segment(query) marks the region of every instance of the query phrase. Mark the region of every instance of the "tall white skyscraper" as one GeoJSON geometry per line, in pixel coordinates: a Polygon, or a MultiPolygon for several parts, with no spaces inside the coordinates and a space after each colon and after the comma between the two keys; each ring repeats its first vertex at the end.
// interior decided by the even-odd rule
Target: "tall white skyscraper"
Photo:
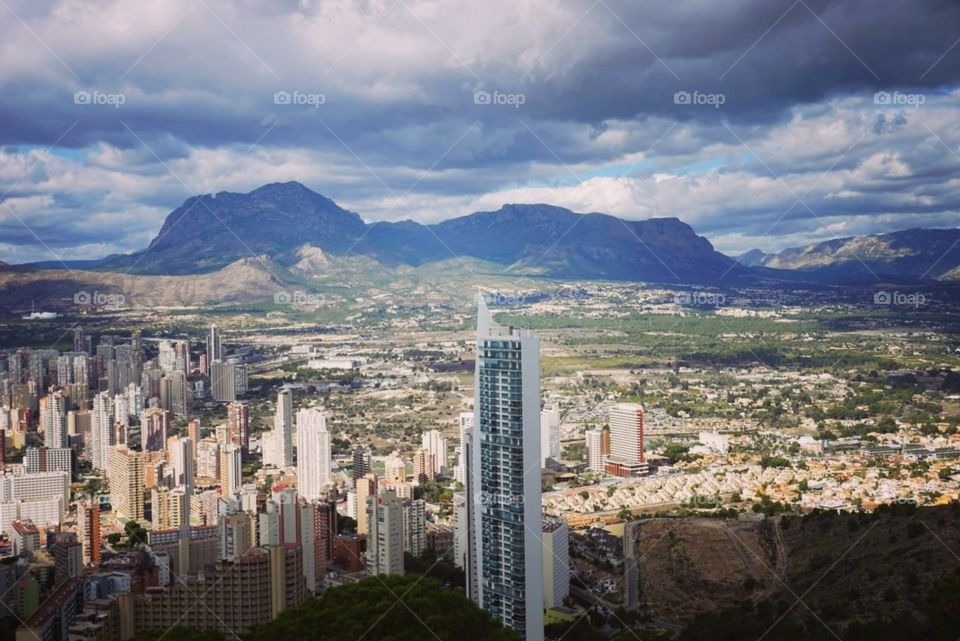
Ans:
{"type": "Polygon", "coordinates": [[[622,477],[643,475],[648,472],[649,467],[645,460],[644,447],[644,411],[642,405],[635,403],[619,403],[612,407],[609,414],[610,436],[610,454],[606,461],[606,472],[613,475],[622,477]]]}
{"type": "Polygon", "coordinates": [[[546,467],[546,462],[549,457],[558,462],[560,458],[560,415],[558,406],[554,404],[546,404],[541,412],[540,421],[542,467],[546,467]]]}
{"type": "Polygon", "coordinates": [[[324,486],[329,482],[331,474],[331,450],[330,435],[327,430],[325,411],[319,408],[305,408],[297,412],[297,475],[300,495],[308,501],[318,500],[324,496],[324,486]]]}
{"type": "Polygon", "coordinates": [[[91,441],[89,447],[90,457],[94,468],[104,471],[108,469],[110,447],[113,442],[113,403],[108,390],[94,396],[91,417],[91,429],[90,433],[91,441]]]}
{"type": "Polygon", "coordinates": [[[478,579],[477,599],[480,607],[522,635],[526,641],[543,641],[543,577],[540,454],[540,380],[539,339],[525,331],[497,325],[492,318],[481,295],[478,300],[476,371],[470,509],[475,511],[475,550],[478,579]]]}
{"type": "Polygon", "coordinates": [[[274,429],[264,437],[264,451],[263,460],[264,464],[282,468],[293,465],[293,413],[292,392],[288,389],[283,389],[278,392],[276,409],[274,416],[274,429]]]}
{"type": "Polygon", "coordinates": [[[214,361],[218,361],[223,360],[223,349],[219,329],[216,324],[210,326],[208,339],[207,342],[207,361],[208,365],[214,361]]]}
{"type": "Polygon", "coordinates": [[[367,500],[366,510],[369,527],[366,555],[366,567],[373,574],[403,575],[404,571],[404,525],[403,502],[392,490],[378,496],[370,496],[367,500]]]}
{"type": "Polygon", "coordinates": [[[194,445],[190,437],[176,437],[168,440],[168,454],[173,475],[174,486],[192,487],[195,475],[195,464],[194,445]]]}
{"type": "Polygon", "coordinates": [[[446,465],[448,453],[447,442],[438,430],[426,430],[422,436],[422,449],[427,451],[433,454],[434,468],[434,475],[441,476],[446,465]]]}
{"type": "Polygon", "coordinates": [[[42,414],[42,422],[44,430],[44,445],[49,448],[67,448],[66,400],[61,390],[57,390],[44,397],[44,404],[42,414]]]}
{"type": "Polygon", "coordinates": [[[456,454],[457,458],[454,470],[454,479],[462,484],[466,487],[466,477],[468,466],[467,460],[468,440],[470,437],[470,430],[473,426],[474,422],[474,412],[464,412],[459,414],[459,443],[456,454]]]}
{"type": "Polygon", "coordinates": [[[564,518],[544,517],[543,528],[544,608],[554,608],[562,606],[564,600],[569,594],[570,577],[569,558],[569,528],[564,518]]]}
{"type": "Polygon", "coordinates": [[[232,498],[240,489],[242,485],[242,447],[233,444],[229,444],[220,448],[219,457],[219,481],[225,495],[232,498]]]}

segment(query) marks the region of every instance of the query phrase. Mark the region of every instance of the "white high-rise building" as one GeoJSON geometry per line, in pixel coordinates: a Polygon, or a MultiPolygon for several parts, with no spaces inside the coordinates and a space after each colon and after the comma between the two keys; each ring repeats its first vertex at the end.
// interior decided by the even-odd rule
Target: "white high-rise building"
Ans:
{"type": "Polygon", "coordinates": [[[427,451],[433,454],[433,461],[434,467],[433,472],[435,476],[442,476],[446,467],[448,454],[447,441],[438,430],[426,430],[422,436],[422,449],[427,451]]]}
{"type": "Polygon", "coordinates": [[[371,574],[404,575],[404,525],[403,502],[394,492],[388,491],[380,495],[368,497],[366,508],[367,518],[369,526],[366,555],[366,566],[371,574]]]}
{"type": "Polygon", "coordinates": [[[565,598],[569,595],[570,575],[569,546],[569,528],[565,519],[559,518],[545,517],[543,521],[543,532],[544,608],[554,608],[562,606],[565,598]]]}
{"type": "Polygon", "coordinates": [[[210,326],[206,349],[207,359],[207,364],[217,361],[223,360],[223,351],[220,333],[216,324],[210,326]]]}
{"type": "Polygon", "coordinates": [[[64,472],[72,475],[72,450],[68,448],[54,448],[44,447],[42,448],[27,448],[23,459],[24,473],[29,474],[43,472],[64,472]]]}
{"type": "Polygon", "coordinates": [[[319,408],[305,408],[297,412],[297,472],[299,492],[307,501],[313,501],[324,497],[324,488],[331,479],[331,447],[330,436],[326,426],[326,418],[324,410],[319,408]]]}
{"type": "Polygon", "coordinates": [[[470,435],[469,430],[473,427],[474,417],[473,412],[464,412],[459,414],[459,443],[456,453],[456,464],[454,470],[454,479],[464,485],[466,485],[466,476],[468,467],[467,460],[467,446],[470,435]]]}
{"type": "Polygon", "coordinates": [[[173,344],[168,340],[163,340],[159,342],[158,353],[158,362],[160,369],[167,373],[175,370],[177,365],[177,354],[173,344]]]}
{"type": "Polygon", "coordinates": [[[293,465],[293,413],[292,392],[288,389],[283,389],[278,392],[277,405],[274,416],[274,428],[264,437],[263,452],[263,459],[264,465],[285,468],[293,465]]]}
{"type": "Polygon", "coordinates": [[[91,418],[91,442],[89,447],[90,455],[93,467],[105,472],[108,468],[110,446],[113,444],[113,418],[112,413],[113,405],[108,390],[94,396],[91,418]]]}
{"type": "Polygon", "coordinates": [[[219,455],[219,480],[225,496],[231,497],[239,491],[242,485],[242,447],[232,444],[228,444],[220,448],[219,455]]]}
{"type": "Polygon", "coordinates": [[[192,487],[195,475],[195,464],[194,445],[190,437],[177,437],[168,439],[168,454],[172,471],[174,486],[192,487]]]}
{"type": "Polygon", "coordinates": [[[126,412],[128,416],[135,416],[139,417],[143,412],[143,399],[140,385],[132,381],[127,387],[126,392],[126,397],[127,405],[126,412]]]}
{"type": "Polygon", "coordinates": [[[560,415],[558,406],[554,404],[546,404],[541,412],[540,423],[542,467],[546,467],[546,462],[548,458],[558,461],[560,460],[560,415]]]}
{"type": "Polygon", "coordinates": [[[609,414],[610,436],[610,454],[606,461],[606,472],[618,476],[637,476],[647,473],[649,467],[645,460],[644,447],[644,411],[642,405],[635,403],[619,403],[612,407],[609,414]]]}
{"type": "Polygon", "coordinates": [[[604,436],[603,429],[596,427],[586,431],[586,450],[588,467],[591,471],[602,473],[604,470],[604,461],[605,457],[603,445],[604,436]]]}
{"type": "Polygon", "coordinates": [[[44,445],[49,448],[67,448],[66,399],[61,390],[55,390],[45,397],[41,415],[44,432],[44,445]]]}
{"type": "Polygon", "coordinates": [[[543,560],[541,544],[542,522],[540,464],[540,376],[539,339],[526,331],[496,325],[481,294],[478,299],[476,372],[470,498],[470,509],[475,512],[474,527],[476,571],[478,575],[476,600],[482,608],[530,641],[543,641],[543,560]]]}

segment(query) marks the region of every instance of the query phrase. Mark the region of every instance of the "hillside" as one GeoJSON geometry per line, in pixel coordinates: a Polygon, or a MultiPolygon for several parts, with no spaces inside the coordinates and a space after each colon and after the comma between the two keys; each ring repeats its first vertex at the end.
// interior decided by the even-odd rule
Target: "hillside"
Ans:
{"type": "Polygon", "coordinates": [[[639,529],[638,549],[649,552],[640,558],[641,601],[649,604],[652,615],[686,622],[683,641],[769,638],[773,640],[840,639],[956,639],[960,634],[960,529],[960,504],[920,509],[907,505],[886,506],[871,514],[810,513],[802,517],[786,516],[745,526],[742,522],[717,521],[708,527],[702,518],[649,522],[658,526],[639,529]]]}
{"type": "Polygon", "coordinates": [[[99,271],[22,269],[0,270],[0,308],[11,311],[27,311],[35,306],[46,311],[76,311],[113,306],[136,307],[194,306],[233,303],[268,299],[285,286],[276,274],[276,266],[265,256],[238,260],[217,271],[194,275],[171,275],[155,276],[99,271]]]}

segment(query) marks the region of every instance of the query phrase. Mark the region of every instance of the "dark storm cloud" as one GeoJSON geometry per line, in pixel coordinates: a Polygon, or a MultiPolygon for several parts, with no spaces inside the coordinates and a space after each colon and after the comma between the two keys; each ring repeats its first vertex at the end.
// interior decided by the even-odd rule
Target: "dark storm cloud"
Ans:
{"type": "MultiPolygon", "coordinates": [[[[764,229],[823,235],[823,221],[845,217],[859,229],[896,227],[896,220],[947,219],[958,209],[951,180],[960,164],[954,89],[960,69],[960,4],[944,1],[739,0],[728,2],[546,1],[473,3],[248,1],[146,3],[93,1],[84,3],[10,2],[14,12],[0,12],[0,53],[8,63],[0,71],[0,192],[42,236],[68,228],[79,245],[92,242],[82,220],[60,223],[61,215],[116,222],[98,226],[98,243],[129,251],[194,191],[249,190],[268,180],[299,179],[368,217],[437,219],[515,199],[551,200],[584,210],[605,210],[627,216],[678,215],[701,231],[762,236],[764,229]],[[922,109],[873,104],[877,90],[924,97],[922,109]],[[302,104],[277,104],[276,93],[305,97],[302,104]],[[502,104],[477,104],[476,92],[504,99],[502,104]],[[55,142],[64,153],[41,151],[55,142]]],[[[0,228],[6,245],[31,243],[18,220],[0,207],[0,228]]]]}

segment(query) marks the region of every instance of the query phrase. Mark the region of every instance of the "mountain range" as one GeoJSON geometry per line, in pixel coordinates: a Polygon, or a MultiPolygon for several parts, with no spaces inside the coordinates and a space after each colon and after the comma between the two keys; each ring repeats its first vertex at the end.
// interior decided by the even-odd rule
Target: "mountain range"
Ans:
{"type": "Polygon", "coordinates": [[[301,246],[312,246],[332,256],[364,255],[386,266],[405,265],[418,266],[454,257],[469,257],[491,262],[512,273],[561,278],[702,282],[714,280],[726,272],[747,272],[736,261],[714,250],[709,242],[675,217],[632,222],[602,213],[581,214],[547,204],[508,204],[493,212],[479,212],[429,225],[412,221],[364,223],[360,216],[296,182],[269,184],[244,195],[226,192],[190,198],[168,216],[158,234],[146,249],[132,254],[109,257],[91,267],[142,274],[188,274],[214,271],[242,258],[265,254],[285,266],[296,263],[301,246]]]}
{"type": "Polygon", "coordinates": [[[367,223],[359,216],[297,182],[271,183],[247,193],[222,193],[192,197],[168,215],[155,239],[142,251],[90,261],[46,262],[15,266],[0,265],[0,299],[45,298],[37,289],[63,281],[141,292],[140,299],[179,302],[178,295],[154,296],[151,288],[196,292],[183,300],[211,303],[222,293],[234,300],[254,299],[267,283],[275,288],[289,282],[317,283],[324,278],[356,273],[412,276],[416,270],[430,267],[430,277],[469,263],[471,274],[537,278],[617,280],[714,285],[761,284],[873,285],[884,283],[960,282],[960,229],[918,229],[832,240],[770,254],[755,250],[733,259],[715,250],[709,241],[676,217],[633,221],[601,213],[579,213],[547,204],[508,204],[495,211],[478,212],[429,225],[411,221],[367,223]]]}
{"type": "Polygon", "coordinates": [[[960,229],[911,229],[889,233],[841,238],[784,250],[770,255],[757,249],[742,255],[737,260],[744,266],[755,268],[759,267],[800,272],[806,278],[820,282],[846,283],[887,281],[904,282],[921,282],[929,280],[948,281],[960,281],[960,229]]]}

